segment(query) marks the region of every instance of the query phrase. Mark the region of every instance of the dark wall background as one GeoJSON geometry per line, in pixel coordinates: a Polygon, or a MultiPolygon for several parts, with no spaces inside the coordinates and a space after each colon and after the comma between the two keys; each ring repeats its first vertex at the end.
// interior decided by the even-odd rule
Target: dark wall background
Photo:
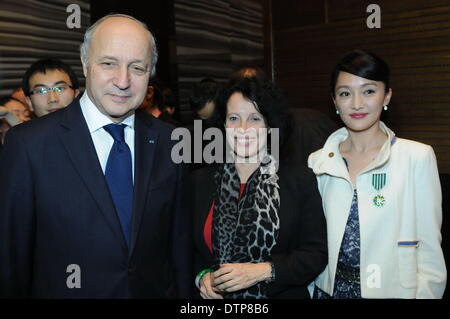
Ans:
{"type": "Polygon", "coordinates": [[[10,95],[14,89],[21,87],[22,76],[30,64],[41,58],[54,57],[62,60],[71,66],[79,78],[81,86],[85,85],[79,53],[79,46],[82,41],[84,32],[90,24],[90,5],[89,0],[42,0],[38,1],[30,0],[0,0],[0,97],[5,97],[10,95]],[[66,9],[71,3],[79,6],[81,11],[80,28],[67,28],[67,19],[72,12],[67,13],[66,9]]]}
{"type": "MultiPolygon", "coordinates": [[[[269,2],[272,27],[273,74],[275,79],[286,91],[291,104],[296,107],[309,107],[318,109],[338,121],[330,95],[329,80],[331,71],[339,57],[346,52],[358,48],[372,51],[385,59],[390,66],[392,72],[391,83],[393,94],[389,110],[382,118],[400,137],[412,139],[432,145],[437,156],[441,180],[443,197],[443,225],[442,230],[444,255],[449,266],[450,244],[449,245],[450,190],[450,0],[432,0],[428,1],[414,0],[402,1],[380,0],[376,1],[356,0],[276,0],[269,2]],[[371,14],[365,11],[370,3],[377,3],[381,8],[381,29],[369,29],[366,23],[367,17],[371,14]]],[[[445,297],[449,295],[447,290],[445,297]]]]}
{"type": "Polygon", "coordinates": [[[206,77],[212,78],[221,83],[226,82],[231,72],[243,66],[251,65],[264,67],[264,7],[262,2],[258,0],[174,0],[175,8],[176,39],[180,109],[187,115],[190,108],[189,100],[194,84],[206,77]]]}
{"type": "Polygon", "coordinates": [[[275,77],[287,91],[291,102],[297,107],[314,107],[337,119],[329,93],[329,76],[338,58],[346,52],[356,48],[370,50],[384,58],[391,67],[393,96],[389,111],[385,113],[384,120],[399,136],[419,141],[433,146],[441,173],[450,173],[450,2],[446,0],[431,0],[427,1],[415,0],[402,1],[380,0],[375,2],[381,7],[381,29],[369,29],[366,22],[370,14],[366,12],[366,7],[374,1],[364,0],[342,0],[338,1],[320,0],[282,0],[272,1],[274,66],[275,77]]]}

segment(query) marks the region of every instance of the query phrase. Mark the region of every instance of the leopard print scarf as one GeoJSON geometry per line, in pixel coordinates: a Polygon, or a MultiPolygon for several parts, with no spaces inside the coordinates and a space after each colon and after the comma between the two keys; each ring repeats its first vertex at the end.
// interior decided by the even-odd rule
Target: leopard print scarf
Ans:
{"type": "MultiPolygon", "coordinates": [[[[215,173],[216,191],[214,197],[213,230],[213,251],[216,264],[250,262],[254,263],[270,261],[271,251],[276,244],[280,226],[278,214],[280,203],[278,179],[275,160],[272,156],[269,161],[259,167],[248,180],[244,191],[240,200],[240,180],[233,163],[226,163],[215,173]]],[[[226,294],[224,298],[236,299],[253,298],[267,298],[267,285],[264,281],[247,288],[233,293],[226,294]]]]}

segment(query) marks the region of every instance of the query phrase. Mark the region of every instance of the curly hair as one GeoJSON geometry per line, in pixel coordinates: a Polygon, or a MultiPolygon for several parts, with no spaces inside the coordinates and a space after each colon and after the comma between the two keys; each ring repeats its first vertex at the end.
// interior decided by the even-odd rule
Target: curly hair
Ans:
{"type": "MultiPolygon", "coordinates": [[[[216,101],[217,107],[217,118],[219,122],[216,127],[223,127],[226,120],[227,110],[227,102],[234,93],[240,93],[247,99],[253,103],[258,111],[262,114],[269,128],[279,128],[279,144],[281,148],[291,132],[292,126],[291,119],[287,112],[288,105],[284,95],[279,87],[271,81],[267,79],[255,77],[248,77],[239,79],[229,86],[225,88],[220,92],[216,101]]],[[[268,142],[270,146],[270,140],[268,142]]]]}

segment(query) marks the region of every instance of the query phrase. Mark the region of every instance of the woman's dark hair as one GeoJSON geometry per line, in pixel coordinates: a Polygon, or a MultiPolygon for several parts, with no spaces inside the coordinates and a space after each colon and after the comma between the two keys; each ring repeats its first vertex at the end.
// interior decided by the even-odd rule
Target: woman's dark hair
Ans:
{"type": "MultiPolygon", "coordinates": [[[[279,144],[280,150],[290,133],[292,126],[287,111],[288,105],[286,100],[280,89],[271,81],[267,79],[263,79],[255,77],[241,78],[221,91],[216,101],[217,107],[217,118],[219,122],[216,127],[223,127],[226,121],[227,111],[227,104],[230,97],[235,93],[241,93],[243,97],[254,103],[256,108],[263,116],[269,128],[279,128],[279,144]]],[[[270,147],[270,136],[269,134],[268,142],[270,147]]]]}
{"type": "Polygon", "coordinates": [[[4,106],[11,101],[14,101],[19,102],[24,105],[25,104],[21,101],[13,97],[9,96],[7,97],[0,98],[0,106],[4,106]]]}
{"type": "Polygon", "coordinates": [[[344,54],[335,67],[331,76],[331,91],[333,98],[335,95],[335,89],[338,76],[340,72],[346,72],[357,76],[375,81],[383,82],[385,86],[385,92],[388,92],[389,88],[389,80],[390,72],[389,67],[386,62],[381,59],[381,58],[370,52],[361,50],[354,50],[344,54]]]}

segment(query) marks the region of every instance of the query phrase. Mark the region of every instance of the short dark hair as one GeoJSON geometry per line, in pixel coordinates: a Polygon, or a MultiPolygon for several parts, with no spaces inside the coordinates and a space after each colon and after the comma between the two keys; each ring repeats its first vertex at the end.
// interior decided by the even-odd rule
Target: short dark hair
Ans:
{"type": "Polygon", "coordinates": [[[24,105],[28,108],[28,106],[26,105],[21,101],[11,96],[6,97],[0,98],[0,106],[4,106],[11,101],[15,101],[19,102],[24,105]]]}
{"type": "Polygon", "coordinates": [[[376,55],[370,52],[362,50],[354,50],[344,54],[336,65],[331,75],[331,91],[333,98],[335,95],[335,86],[340,72],[346,72],[357,76],[375,81],[383,82],[385,86],[385,92],[388,92],[389,88],[389,80],[390,72],[389,67],[386,62],[376,55]]]}
{"type": "Polygon", "coordinates": [[[292,129],[292,123],[287,111],[288,105],[286,98],[279,87],[274,83],[266,78],[252,77],[239,79],[231,85],[222,90],[217,99],[217,116],[218,120],[217,127],[223,127],[226,120],[227,110],[227,104],[230,97],[235,93],[241,93],[247,100],[254,102],[257,109],[263,116],[269,128],[279,128],[280,150],[287,139],[292,129]]]}
{"type": "Polygon", "coordinates": [[[199,82],[194,85],[193,92],[189,99],[191,108],[194,111],[198,111],[204,107],[206,103],[214,101],[217,95],[219,88],[218,82],[213,79],[209,78],[204,78],[199,82]]]}
{"type": "Polygon", "coordinates": [[[22,87],[26,96],[30,96],[30,90],[29,81],[32,76],[37,73],[44,73],[44,74],[48,71],[59,70],[67,74],[72,82],[71,85],[73,89],[79,89],[79,84],[77,76],[69,65],[58,59],[52,58],[48,58],[46,59],[42,59],[34,62],[27,70],[24,75],[22,79],[22,87]]]}
{"type": "Polygon", "coordinates": [[[166,107],[175,108],[176,106],[176,98],[174,92],[168,87],[164,87],[162,91],[162,93],[164,100],[164,108],[166,107]]]}
{"type": "Polygon", "coordinates": [[[163,92],[165,87],[164,83],[158,77],[154,77],[149,80],[148,86],[150,86],[153,88],[152,103],[151,107],[156,107],[161,113],[164,109],[165,101],[165,97],[163,92]]]}

